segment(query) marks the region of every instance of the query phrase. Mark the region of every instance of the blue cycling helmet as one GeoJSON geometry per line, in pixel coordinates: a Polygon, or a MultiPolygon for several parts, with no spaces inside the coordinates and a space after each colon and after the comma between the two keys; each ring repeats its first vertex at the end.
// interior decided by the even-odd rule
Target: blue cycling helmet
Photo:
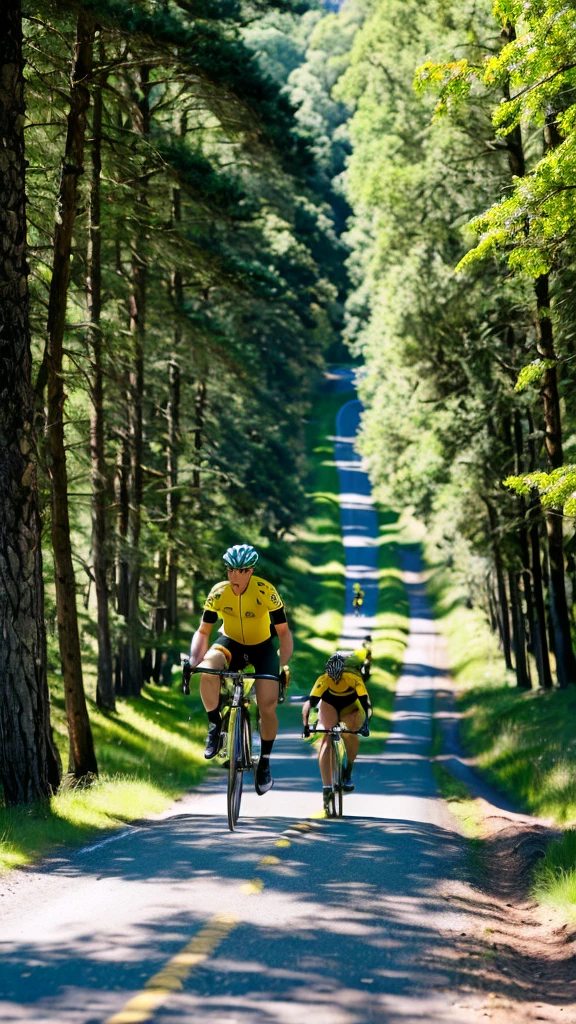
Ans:
{"type": "Polygon", "coordinates": [[[337,682],[341,679],[343,672],[345,663],[343,654],[340,652],[335,652],[327,661],[325,665],[325,673],[332,679],[337,682]]]}
{"type": "Polygon", "coordinates": [[[258,561],[258,554],[252,545],[245,544],[231,546],[223,556],[223,560],[227,568],[231,570],[253,568],[258,561]]]}

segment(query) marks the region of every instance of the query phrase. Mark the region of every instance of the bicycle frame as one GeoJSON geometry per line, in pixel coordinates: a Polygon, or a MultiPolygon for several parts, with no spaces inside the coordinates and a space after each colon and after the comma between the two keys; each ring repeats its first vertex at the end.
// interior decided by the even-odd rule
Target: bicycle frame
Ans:
{"type": "MultiPolygon", "coordinates": [[[[342,777],[344,756],[344,742],[342,738],[344,734],[361,735],[363,730],[351,730],[344,727],[339,724],[329,728],[320,727],[316,725],[311,727],[306,724],[303,734],[304,737],[318,734],[325,735],[330,746],[331,755],[330,759],[331,769],[332,794],[330,798],[331,817],[343,817],[343,781],[342,777]]],[[[362,729],[368,720],[366,715],[362,729]]]]}
{"type": "Polygon", "coordinates": [[[223,727],[222,736],[226,751],[226,759],[228,764],[227,811],[229,830],[234,831],[238,820],[243,786],[243,773],[250,770],[254,772],[255,764],[252,755],[252,725],[250,720],[249,705],[257,700],[252,690],[253,682],[257,679],[269,679],[280,683],[279,677],[266,674],[240,671],[234,672],[224,669],[215,669],[199,666],[190,668],[190,674],[198,673],[217,676],[221,679],[219,707],[223,712],[223,727]],[[233,684],[233,693],[226,692],[224,684],[227,680],[233,684]],[[246,691],[245,680],[250,680],[250,685],[246,691]],[[224,718],[226,718],[226,728],[224,729],[224,718]]]}

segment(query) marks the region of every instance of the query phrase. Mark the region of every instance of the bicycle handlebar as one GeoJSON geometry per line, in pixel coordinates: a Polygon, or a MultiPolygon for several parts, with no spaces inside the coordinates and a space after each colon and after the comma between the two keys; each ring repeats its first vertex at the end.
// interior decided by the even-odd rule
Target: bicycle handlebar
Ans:
{"type": "Polygon", "coordinates": [[[308,730],[308,734],[319,734],[321,733],[335,735],[349,734],[356,735],[364,735],[363,730],[368,719],[366,719],[360,730],[352,730],[343,728],[336,726],[328,729],[324,728],[319,728],[308,726],[304,727],[308,730]]]}
{"type": "Polygon", "coordinates": [[[345,734],[360,735],[367,738],[370,734],[368,724],[369,720],[369,716],[365,715],[364,722],[359,730],[352,730],[343,728],[338,725],[328,729],[315,725],[311,727],[307,720],[303,725],[302,738],[308,738],[312,735],[319,734],[341,735],[345,734]]]}
{"type": "Polygon", "coordinates": [[[225,669],[212,669],[208,667],[192,666],[186,660],[183,664],[183,675],[181,688],[184,695],[190,695],[190,679],[192,674],[197,673],[204,673],[217,676],[221,679],[225,678],[229,678],[235,681],[246,678],[251,679],[266,679],[278,682],[280,690],[279,695],[279,703],[282,703],[284,699],[284,692],[281,680],[279,676],[259,673],[235,672],[231,672],[225,669]]]}
{"type": "Polygon", "coordinates": [[[206,667],[196,666],[190,668],[190,674],[200,673],[235,679],[245,678],[248,679],[266,679],[280,682],[279,676],[254,672],[250,673],[241,671],[232,672],[226,669],[213,669],[206,667]]]}

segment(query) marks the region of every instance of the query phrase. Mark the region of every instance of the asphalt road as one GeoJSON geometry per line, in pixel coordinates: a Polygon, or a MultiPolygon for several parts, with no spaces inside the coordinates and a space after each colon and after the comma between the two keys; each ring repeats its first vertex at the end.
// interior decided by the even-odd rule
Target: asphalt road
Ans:
{"type": "MultiPolygon", "coordinates": [[[[345,820],[314,820],[322,799],[315,757],[297,735],[283,732],[273,753],[275,788],[263,798],[247,791],[243,800],[241,830],[231,835],[226,828],[224,780],[217,773],[160,819],[8,877],[0,898],[0,1020],[49,1024],[131,1024],[144,1021],[232,1024],[298,1024],[312,1017],[315,1024],[404,1024],[477,1021],[468,987],[470,963],[462,953],[462,938],[475,930],[472,912],[446,896],[462,869],[462,844],[444,804],[437,797],[429,761],[432,689],[442,673],[440,648],[421,583],[418,563],[407,559],[404,570],[411,606],[411,634],[395,708],[393,732],[382,755],[362,758],[357,770],[357,791],[345,798],[345,820]]],[[[358,402],[348,402],[338,415],[336,453],[342,484],[342,513],[349,585],[360,577],[367,589],[364,621],[353,618],[349,590],[343,637],[352,640],[370,628],[376,598],[374,533],[376,522],[368,481],[351,446],[360,411],[358,402]]]]}

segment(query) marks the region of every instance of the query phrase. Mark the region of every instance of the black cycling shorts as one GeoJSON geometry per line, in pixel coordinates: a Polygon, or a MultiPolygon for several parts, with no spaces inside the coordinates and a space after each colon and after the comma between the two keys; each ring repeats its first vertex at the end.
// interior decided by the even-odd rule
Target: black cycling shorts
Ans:
{"type": "Polygon", "coordinates": [[[344,695],[333,694],[326,690],[320,700],[333,707],[340,714],[346,710],[350,712],[361,710],[361,705],[355,691],[344,695]]]}
{"type": "Polygon", "coordinates": [[[271,637],[257,645],[246,645],[220,634],[211,649],[225,648],[231,655],[227,666],[230,671],[245,670],[247,665],[251,665],[256,673],[279,676],[279,656],[271,637]]]}

